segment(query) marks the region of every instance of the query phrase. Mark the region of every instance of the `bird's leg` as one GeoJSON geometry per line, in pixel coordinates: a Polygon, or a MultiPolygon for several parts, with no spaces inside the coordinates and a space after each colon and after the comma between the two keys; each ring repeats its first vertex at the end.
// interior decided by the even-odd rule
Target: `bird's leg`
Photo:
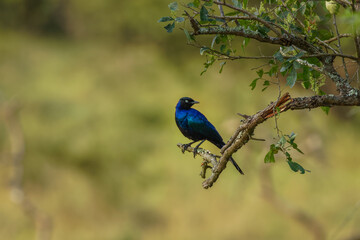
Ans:
{"type": "Polygon", "coordinates": [[[204,143],[205,140],[202,140],[194,149],[194,158],[195,158],[197,151],[199,147],[202,143],[204,143]]]}
{"type": "Polygon", "coordinates": [[[187,144],[183,144],[182,153],[184,153],[186,149],[192,145],[194,143],[198,141],[194,141],[192,142],[191,142],[187,144]]]}

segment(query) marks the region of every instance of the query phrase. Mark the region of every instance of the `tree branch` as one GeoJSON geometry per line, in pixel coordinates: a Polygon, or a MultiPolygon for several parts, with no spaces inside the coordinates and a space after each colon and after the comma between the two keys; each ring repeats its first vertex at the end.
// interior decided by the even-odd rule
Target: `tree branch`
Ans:
{"type": "MultiPolygon", "coordinates": [[[[295,61],[300,64],[308,67],[321,73],[321,76],[328,76],[335,84],[339,95],[329,95],[305,97],[293,98],[287,93],[282,96],[275,102],[271,102],[267,107],[251,116],[246,116],[242,123],[235,132],[228,142],[221,150],[221,158],[212,162],[212,174],[203,183],[203,188],[209,188],[214,184],[226,166],[228,160],[233,154],[244,146],[248,141],[253,139],[252,136],[256,127],[268,119],[288,110],[294,110],[309,109],[321,107],[344,106],[360,106],[360,90],[353,88],[350,84],[347,70],[344,62],[346,78],[341,77],[334,65],[334,61],[336,57],[347,58],[360,62],[360,48],[356,30],[354,34],[357,53],[357,57],[343,53],[340,44],[340,38],[352,36],[349,34],[340,34],[337,28],[336,22],[334,22],[336,30],[336,37],[321,41],[318,37],[316,41],[311,40],[313,36],[305,32],[305,36],[299,33],[294,30],[294,34],[290,33],[281,26],[276,23],[276,20],[268,21],[242,8],[237,7],[220,0],[211,2],[219,7],[221,16],[209,15],[212,18],[225,20],[225,23],[236,23],[234,24],[214,24],[205,26],[200,24],[195,18],[200,12],[194,12],[194,17],[185,11],[193,30],[192,35],[223,35],[238,36],[256,40],[260,42],[287,47],[291,46],[297,53],[304,52],[302,56],[297,58],[294,53],[288,54],[280,48],[280,52],[284,59],[293,58],[289,62],[295,61]],[[260,31],[256,28],[251,28],[246,24],[241,27],[239,19],[249,21],[251,26],[253,21],[268,28],[266,31],[260,31]],[[222,6],[236,11],[234,16],[225,16],[222,6]],[[338,52],[329,44],[336,40],[338,41],[338,52]],[[308,58],[317,58],[322,64],[315,63],[308,58]],[[332,50],[335,53],[327,53],[328,49],[332,50]],[[271,37],[266,33],[272,30],[271,37]]],[[[215,49],[209,48],[205,50],[212,54],[214,61],[221,59],[225,60],[248,59],[271,59],[275,56],[231,56],[215,49]]],[[[336,0],[347,6],[351,3],[347,1],[336,0]]],[[[203,160],[206,162],[205,171],[210,160],[203,160]]],[[[355,7],[354,0],[352,0],[352,4],[353,12],[355,7]]],[[[211,0],[201,0],[208,3],[211,0]]],[[[299,23],[303,28],[306,25],[299,23]]],[[[292,14],[294,18],[297,16],[292,14]]]]}
{"type": "MultiPolygon", "coordinates": [[[[246,116],[242,123],[235,132],[224,147],[221,150],[221,156],[219,160],[215,159],[219,156],[211,154],[208,150],[199,149],[196,154],[200,155],[205,161],[213,165],[211,176],[204,181],[202,185],[205,189],[210,188],[217,180],[222,172],[226,167],[227,162],[231,156],[251,140],[255,129],[258,125],[264,122],[268,119],[288,110],[296,110],[309,109],[321,107],[346,106],[360,106],[360,95],[358,91],[354,90],[353,92],[345,95],[329,95],[293,98],[290,97],[289,93],[286,93],[279,98],[276,102],[272,102],[264,109],[251,116],[245,115],[246,116]]],[[[193,152],[193,148],[189,147],[186,151],[193,152]]],[[[179,148],[183,149],[185,145],[178,144],[179,148]]]]}
{"type": "Polygon", "coordinates": [[[195,22],[197,24],[195,28],[193,24],[192,25],[194,31],[193,35],[215,35],[217,34],[232,35],[255,39],[261,42],[269,43],[274,44],[280,45],[289,46],[289,43],[285,42],[284,38],[278,38],[262,35],[261,33],[246,29],[240,26],[234,27],[222,27],[218,26],[210,27],[201,27],[195,22]]]}
{"type": "MultiPolygon", "coordinates": [[[[211,26],[203,27],[192,17],[186,12],[185,12],[189,18],[192,27],[194,31],[191,35],[231,35],[254,39],[260,42],[283,46],[293,46],[303,51],[307,52],[307,56],[313,56],[318,58],[324,66],[322,67],[317,67],[313,64],[314,69],[319,70],[330,78],[335,84],[339,93],[343,94],[353,90],[347,79],[342,78],[336,70],[333,65],[335,57],[348,58],[360,62],[359,57],[337,53],[332,54],[324,53],[321,47],[315,45],[302,37],[287,33],[277,37],[273,37],[259,33],[261,32],[251,30],[247,28],[246,29],[241,26],[232,27],[226,26],[211,26]]],[[[224,2],[213,2],[216,4],[225,6],[243,13],[247,16],[252,17],[253,15],[249,12],[243,9],[238,8],[224,2]]],[[[252,59],[269,58],[267,57],[253,57],[235,56],[235,57],[222,54],[222,58],[231,60],[240,59],[252,59]]],[[[307,65],[307,61],[299,59],[296,60],[300,63],[307,65]]],[[[339,40],[341,35],[337,34],[336,40],[339,40]]],[[[261,20],[264,21],[269,24],[266,20],[261,20]]],[[[325,41],[322,45],[326,45],[325,41]]]]}
{"type": "MultiPolygon", "coordinates": [[[[228,55],[225,53],[223,53],[214,49],[208,49],[213,53],[214,53],[218,56],[219,56],[223,57],[218,60],[230,60],[249,59],[273,59],[276,57],[272,56],[239,56],[241,55],[235,56],[228,55]]],[[[351,59],[357,61],[358,59],[357,57],[350,55],[335,53],[334,54],[328,53],[318,53],[320,54],[304,55],[298,58],[301,59],[303,59],[317,57],[315,58],[324,57],[339,57],[351,59]]],[[[283,56],[286,59],[294,57],[292,56],[283,56]]]]}
{"type": "MultiPolygon", "coordinates": [[[[281,36],[281,34],[274,26],[285,32],[287,31],[280,26],[270,22],[268,22],[263,19],[259,18],[250,12],[245,10],[246,9],[239,8],[232,5],[226,3],[225,1],[223,2],[218,1],[217,3],[215,0],[214,4],[216,4],[220,6],[225,6],[229,8],[234,10],[239,11],[239,12],[249,16],[251,19],[261,23],[265,26],[272,30],[277,36],[281,36]]],[[[205,2],[211,2],[208,0],[202,0],[205,2]]]]}
{"type": "MultiPolygon", "coordinates": [[[[344,54],[343,53],[341,45],[339,30],[338,29],[336,20],[336,16],[337,15],[333,14],[333,23],[335,27],[337,38],[338,43],[338,47],[340,54],[344,54]]],[[[342,57],[342,60],[345,73],[346,79],[349,79],[349,75],[345,61],[344,57],[342,57]]]]}
{"type": "Polygon", "coordinates": [[[339,34],[339,35],[334,37],[327,40],[324,40],[323,42],[328,44],[334,41],[338,40],[338,38],[350,37],[353,35],[349,34],[339,34]]]}

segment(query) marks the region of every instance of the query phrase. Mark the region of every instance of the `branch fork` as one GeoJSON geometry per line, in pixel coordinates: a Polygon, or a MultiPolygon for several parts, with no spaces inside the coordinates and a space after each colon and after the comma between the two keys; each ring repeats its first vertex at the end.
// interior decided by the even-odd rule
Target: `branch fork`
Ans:
{"type": "MultiPolygon", "coordinates": [[[[207,189],[213,186],[226,166],[229,158],[251,140],[259,140],[252,137],[255,129],[258,125],[264,122],[268,119],[288,110],[297,110],[317,108],[325,106],[329,107],[336,106],[360,106],[360,96],[357,91],[343,95],[333,95],[331,94],[319,96],[318,95],[307,97],[291,98],[290,94],[286,93],[279,97],[277,101],[270,103],[267,107],[251,116],[242,114],[239,115],[245,118],[242,123],[229,140],[221,150],[221,156],[214,155],[210,151],[199,148],[195,154],[199,155],[203,158],[202,171],[201,175],[204,179],[206,171],[209,167],[208,164],[212,165],[211,170],[212,168],[211,174],[202,184],[203,188],[207,189]]],[[[189,147],[185,149],[185,145],[180,143],[177,145],[181,150],[194,153],[194,148],[189,147]]]]}

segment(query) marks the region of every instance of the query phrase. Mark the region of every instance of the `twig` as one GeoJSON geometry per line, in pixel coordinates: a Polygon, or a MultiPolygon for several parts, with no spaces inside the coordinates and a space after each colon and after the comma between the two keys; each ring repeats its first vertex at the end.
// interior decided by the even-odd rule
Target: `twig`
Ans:
{"type": "MultiPolygon", "coordinates": [[[[225,16],[222,5],[218,5],[219,11],[220,11],[221,17],[225,17],[225,16]]],[[[227,26],[227,23],[225,22],[224,26],[227,26]]],[[[221,0],[217,0],[217,2],[221,2],[221,0]]]]}
{"type": "MultiPolygon", "coordinates": [[[[195,153],[195,154],[200,156],[202,157],[204,161],[202,164],[202,170],[200,174],[203,178],[204,178],[206,171],[209,167],[208,164],[212,164],[213,167],[211,168],[215,168],[218,164],[217,158],[220,158],[220,156],[215,155],[210,152],[210,151],[200,148],[199,147],[195,153]],[[204,166],[205,164],[205,168],[204,166]]],[[[190,146],[185,149],[185,144],[178,143],[177,146],[183,151],[194,153],[194,148],[190,146]]]]}
{"type": "MultiPolygon", "coordinates": [[[[334,41],[337,41],[339,37],[340,38],[346,37],[350,37],[353,35],[349,34],[339,34],[338,36],[322,41],[327,44],[328,44],[334,41]]],[[[317,39],[319,40],[318,37],[317,39]]]]}
{"type": "Polygon", "coordinates": [[[331,50],[335,53],[338,53],[336,50],[324,41],[323,42],[320,38],[316,37],[316,40],[322,45],[327,48],[331,50]]]}
{"type": "MultiPolygon", "coordinates": [[[[358,59],[357,62],[358,66],[360,66],[360,39],[358,26],[356,22],[356,20],[353,27],[354,37],[354,41],[357,54],[358,59]]],[[[355,3],[355,0],[352,0],[351,4],[351,8],[354,15],[358,10],[359,12],[360,6],[360,1],[357,1],[357,3],[355,3]]],[[[359,80],[360,82],[359,75],[359,69],[357,69],[357,81],[359,86],[359,80]]]]}
{"type": "MultiPolygon", "coordinates": [[[[343,54],[341,46],[340,38],[339,35],[340,35],[338,29],[336,21],[336,16],[337,15],[333,14],[333,22],[336,30],[338,45],[338,47],[340,54],[343,54]]],[[[342,57],[342,61],[344,66],[345,76],[346,74],[346,79],[349,79],[349,74],[346,66],[344,57],[342,57]]]]}
{"type": "MultiPolygon", "coordinates": [[[[278,98],[277,102],[279,102],[281,95],[281,88],[280,83],[279,74],[280,73],[276,72],[276,76],[278,87],[278,98]]],[[[278,126],[278,116],[275,115],[274,119],[275,125],[275,130],[276,128],[278,138],[280,138],[280,130],[278,126]]],[[[274,106],[273,111],[274,115],[275,114],[277,110],[274,106]]]]}
{"type": "Polygon", "coordinates": [[[298,19],[300,18],[298,18],[294,15],[292,10],[289,9],[284,0],[282,0],[282,6],[288,10],[288,11],[292,16],[294,20],[298,22],[301,26],[303,28],[305,28],[304,24],[298,19]]]}
{"type": "MultiPolygon", "coordinates": [[[[211,48],[207,50],[214,54],[215,54],[220,58],[217,60],[231,60],[250,59],[256,59],[254,60],[261,59],[273,59],[276,57],[272,56],[239,56],[241,55],[235,56],[227,55],[227,54],[211,48]]],[[[327,53],[320,53],[318,54],[304,55],[299,58],[299,59],[303,59],[317,57],[317,58],[322,57],[341,57],[351,59],[356,61],[359,59],[358,58],[354,56],[336,53],[335,54],[327,53]]],[[[292,58],[293,56],[283,54],[283,58],[285,59],[292,58]]],[[[202,46],[190,43],[190,45],[200,48],[202,46]]]]}
{"type": "MultiPolygon", "coordinates": [[[[276,29],[275,29],[274,25],[285,32],[288,32],[280,26],[270,22],[268,22],[262,19],[257,17],[253,14],[251,12],[247,11],[244,9],[236,7],[225,2],[220,2],[220,1],[218,2],[214,2],[214,4],[226,6],[227,7],[240,12],[249,16],[253,20],[257,21],[261,23],[265,26],[272,30],[277,36],[281,36],[281,33],[276,29]]],[[[205,2],[209,2],[209,0],[202,0],[205,2]]]]}

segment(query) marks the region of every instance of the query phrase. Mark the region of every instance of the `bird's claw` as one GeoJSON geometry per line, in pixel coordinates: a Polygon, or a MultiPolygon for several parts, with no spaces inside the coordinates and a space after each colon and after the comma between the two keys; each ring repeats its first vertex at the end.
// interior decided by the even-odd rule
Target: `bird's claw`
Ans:
{"type": "Polygon", "coordinates": [[[195,159],[197,153],[198,147],[195,147],[193,152],[194,156],[195,159]]]}
{"type": "Polygon", "coordinates": [[[182,153],[184,154],[187,149],[190,145],[191,144],[183,144],[182,153]]]}

